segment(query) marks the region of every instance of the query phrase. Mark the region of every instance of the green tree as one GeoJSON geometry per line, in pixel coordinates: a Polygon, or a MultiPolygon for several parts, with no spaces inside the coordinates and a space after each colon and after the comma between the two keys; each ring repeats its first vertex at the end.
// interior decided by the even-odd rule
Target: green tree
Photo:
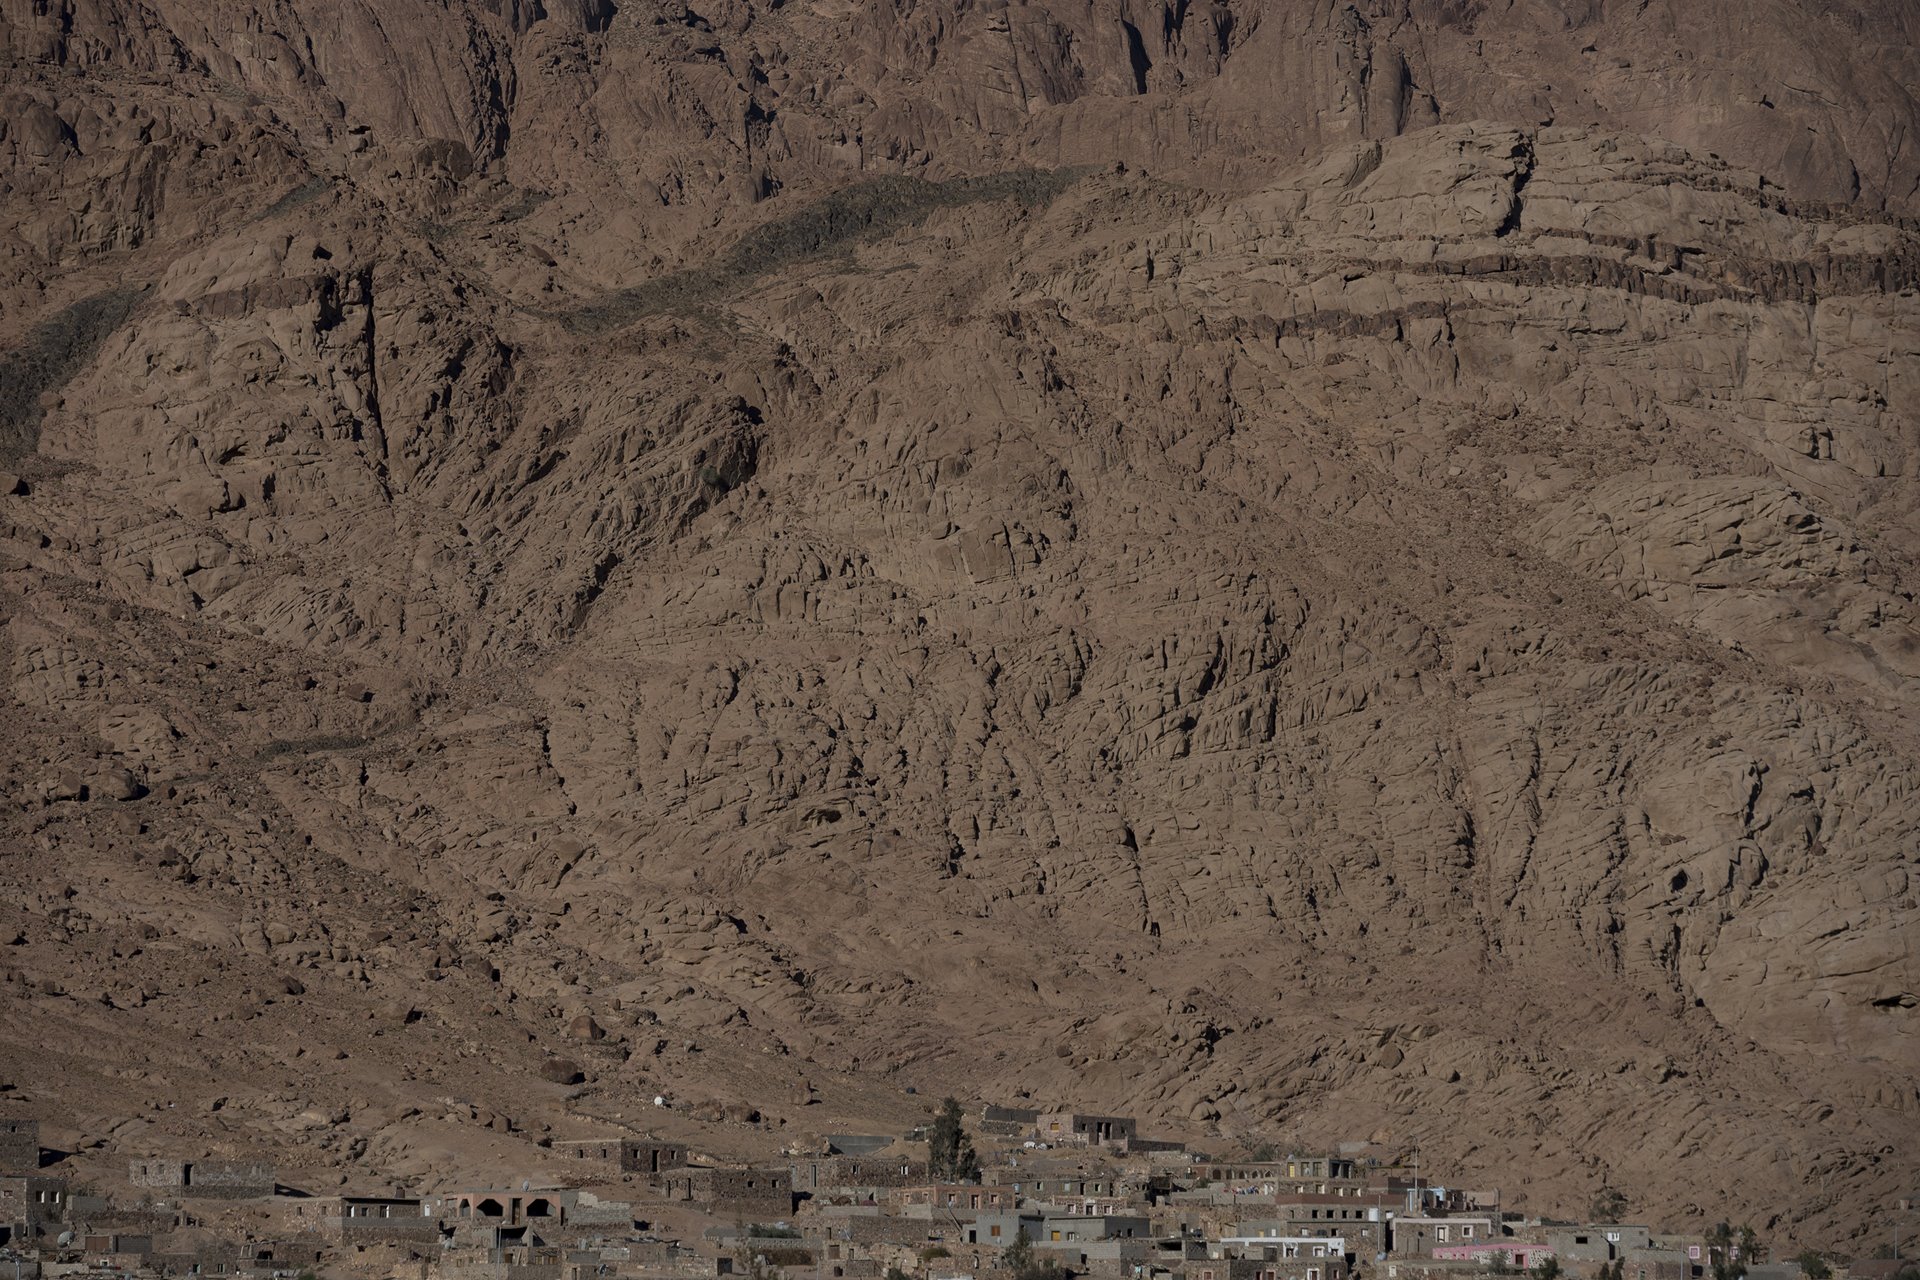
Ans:
{"type": "Polygon", "coordinates": [[[1709,1259],[1714,1280],[1743,1280],[1752,1256],[1742,1246],[1744,1237],[1751,1234],[1751,1229],[1747,1228],[1737,1235],[1727,1223],[1721,1221],[1708,1233],[1707,1240],[1709,1259]]]}
{"type": "Polygon", "coordinates": [[[1561,1274],[1561,1268],[1556,1256],[1550,1254],[1542,1258],[1533,1268],[1531,1274],[1535,1280],[1556,1280],[1561,1274]]]}
{"type": "Polygon", "coordinates": [[[1019,1276],[1033,1265],[1033,1252],[1031,1240],[1024,1226],[1018,1229],[1015,1240],[1004,1252],[1001,1259],[1002,1264],[1012,1275],[1019,1276]]]}
{"type": "Polygon", "coordinates": [[[885,1274],[885,1280],[910,1280],[908,1274],[896,1265],[893,1265],[888,1268],[885,1274]]]}
{"type": "Polygon", "coordinates": [[[980,1171],[978,1159],[971,1141],[962,1125],[963,1112],[958,1101],[949,1095],[943,1102],[937,1114],[929,1136],[929,1166],[931,1175],[936,1179],[971,1182],[978,1179],[980,1171]]]}
{"type": "Polygon", "coordinates": [[[1022,1226],[1017,1233],[1014,1243],[1007,1248],[1001,1257],[1001,1267],[1014,1280],[1066,1280],[1066,1271],[1057,1262],[1040,1260],[1036,1255],[1026,1229],[1022,1226]]]}
{"type": "Polygon", "coordinates": [[[1511,1256],[1505,1250],[1497,1250],[1487,1255],[1486,1264],[1492,1274],[1504,1276],[1512,1274],[1511,1256]]]}

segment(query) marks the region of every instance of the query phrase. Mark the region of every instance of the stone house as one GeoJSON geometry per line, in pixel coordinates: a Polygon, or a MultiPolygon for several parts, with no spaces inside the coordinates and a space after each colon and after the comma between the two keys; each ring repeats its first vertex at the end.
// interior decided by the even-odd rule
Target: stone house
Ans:
{"type": "MultiPolygon", "coordinates": [[[[1267,1216],[1303,1221],[1345,1223],[1384,1221],[1404,1210],[1404,1198],[1356,1190],[1320,1193],[1277,1192],[1272,1197],[1273,1212],[1267,1216]]],[[[1269,1201],[1262,1195],[1255,1200],[1264,1208],[1269,1201]]]]}
{"type": "Polygon", "coordinates": [[[989,1104],[983,1106],[977,1118],[977,1129],[982,1135],[1015,1138],[1032,1132],[1041,1115],[1040,1111],[1000,1107],[989,1104]]]}
{"type": "Polygon", "coordinates": [[[1434,1245],[1430,1256],[1437,1261],[1473,1261],[1490,1267],[1498,1258],[1503,1258],[1515,1269],[1530,1270],[1546,1258],[1557,1256],[1552,1248],[1544,1244],[1501,1240],[1468,1244],[1434,1245]]]}
{"type": "Polygon", "coordinates": [[[930,1216],[949,1211],[974,1214],[1018,1207],[1018,1193],[1009,1188],[957,1183],[938,1183],[892,1189],[882,1198],[885,1203],[899,1208],[903,1213],[930,1216]]]}
{"type": "Polygon", "coordinates": [[[930,1183],[931,1177],[928,1162],[903,1156],[843,1156],[798,1159],[790,1165],[789,1182],[793,1192],[814,1196],[842,1194],[858,1199],[873,1198],[890,1189],[930,1183]]]}
{"type": "Polygon", "coordinates": [[[549,1234],[562,1230],[578,1198],[575,1192],[556,1189],[495,1190],[477,1189],[451,1192],[424,1201],[425,1214],[435,1221],[442,1240],[450,1238],[456,1246],[484,1250],[547,1245],[549,1234]]]}
{"type": "Polygon", "coordinates": [[[1335,1194],[1344,1189],[1353,1194],[1363,1188],[1366,1170],[1354,1160],[1332,1155],[1291,1155],[1268,1161],[1204,1161],[1194,1163],[1193,1172],[1196,1177],[1229,1187],[1254,1186],[1267,1195],[1289,1190],[1298,1194],[1335,1194]]]}
{"type": "Polygon", "coordinates": [[[324,1246],[310,1241],[254,1241],[211,1244],[190,1254],[150,1254],[149,1264],[174,1274],[208,1277],[267,1277],[315,1265],[324,1254],[324,1246]]]}
{"type": "Polygon", "coordinates": [[[1037,1140],[1054,1145],[1125,1145],[1137,1135],[1137,1121],[1130,1117],[1096,1115],[1068,1112],[1040,1113],[1035,1123],[1034,1133],[1037,1140]]]}
{"type": "Polygon", "coordinates": [[[67,1187],[64,1179],[34,1176],[0,1177],[0,1244],[28,1247],[44,1226],[63,1223],[67,1218],[67,1187]]]}
{"type": "Polygon", "coordinates": [[[1090,1171],[1079,1167],[1055,1168],[1031,1165],[996,1168],[983,1173],[983,1184],[1011,1189],[1019,1196],[1035,1201],[1064,1204],[1076,1201],[1124,1202],[1129,1205],[1143,1198],[1141,1179],[1120,1177],[1110,1171],[1096,1170],[1090,1171]]]}
{"type": "Polygon", "coordinates": [[[1177,1274],[1184,1280],[1347,1280],[1347,1265],[1344,1257],[1278,1256],[1269,1249],[1260,1256],[1207,1258],[1188,1261],[1177,1274]]]}
{"type": "Polygon", "coordinates": [[[1499,1238],[1496,1225],[1491,1217],[1433,1217],[1400,1215],[1391,1220],[1388,1246],[1389,1252],[1401,1257],[1431,1257],[1433,1248],[1438,1245],[1482,1243],[1499,1238]]]}
{"type": "Polygon", "coordinates": [[[656,1185],[665,1198],[696,1203],[714,1215],[739,1219],[784,1219],[793,1213],[792,1170],[779,1166],[738,1168],[690,1166],[660,1173],[656,1185]]]}
{"type": "Polygon", "coordinates": [[[562,1225],[577,1199],[577,1193],[563,1189],[541,1188],[516,1191],[479,1189],[450,1192],[422,1201],[424,1215],[445,1222],[488,1221],[514,1225],[530,1222],[551,1222],[562,1225]]]}
{"type": "Polygon", "coordinates": [[[35,1120],[12,1118],[0,1120],[0,1173],[30,1173],[38,1170],[40,1163],[39,1123],[35,1120]]]}
{"type": "Polygon", "coordinates": [[[1039,1203],[1041,1208],[1051,1214],[1076,1215],[1080,1217],[1122,1215],[1144,1207],[1143,1203],[1116,1197],[1056,1195],[1047,1197],[1039,1203]]]}
{"type": "Polygon", "coordinates": [[[185,1197],[217,1199],[257,1199],[273,1196],[277,1186],[277,1165],[249,1161],[205,1159],[192,1161],[166,1158],[151,1158],[129,1162],[129,1181],[134,1187],[185,1197]]]}
{"type": "Polygon", "coordinates": [[[614,1165],[624,1174],[655,1175],[688,1166],[689,1150],[684,1144],[646,1139],[607,1138],[603,1139],[555,1141],[551,1148],[556,1155],[567,1159],[589,1161],[614,1165]]]}
{"type": "Polygon", "coordinates": [[[112,1269],[136,1269],[153,1250],[152,1236],[111,1233],[90,1233],[80,1238],[81,1252],[92,1257],[108,1259],[112,1269]],[[131,1267],[124,1264],[127,1259],[133,1260],[131,1267]]]}
{"type": "Polygon", "coordinates": [[[803,1239],[813,1243],[821,1256],[836,1258],[856,1255],[845,1250],[835,1250],[835,1245],[858,1246],[898,1245],[916,1249],[934,1243],[951,1246],[959,1242],[961,1227],[951,1221],[939,1222],[917,1217],[912,1218],[883,1215],[871,1206],[835,1207],[822,1213],[801,1216],[795,1221],[803,1239]]]}
{"type": "Polygon", "coordinates": [[[611,1233],[625,1235],[631,1232],[634,1226],[634,1207],[632,1201],[605,1199],[584,1190],[577,1193],[574,1204],[568,1215],[568,1224],[584,1235],[611,1233]]]}
{"type": "Polygon", "coordinates": [[[326,1196],[288,1201],[287,1216],[289,1223],[347,1245],[392,1244],[410,1246],[437,1245],[441,1235],[440,1223],[429,1213],[426,1203],[417,1197],[326,1196]]]}

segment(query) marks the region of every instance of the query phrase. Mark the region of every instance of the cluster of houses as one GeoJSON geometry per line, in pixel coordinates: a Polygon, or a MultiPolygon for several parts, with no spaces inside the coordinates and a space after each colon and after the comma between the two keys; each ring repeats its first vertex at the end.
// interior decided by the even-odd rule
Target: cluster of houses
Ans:
{"type": "MultiPolygon", "coordinates": [[[[702,1280],[735,1275],[810,1280],[1020,1280],[1067,1275],[1126,1280],[1442,1280],[1532,1271],[1606,1280],[1704,1280],[1714,1273],[1707,1239],[1662,1237],[1629,1223],[1557,1224],[1503,1211],[1497,1192],[1443,1187],[1360,1149],[1255,1160],[1218,1160],[1140,1135],[1132,1118],[985,1108],[969,1119],[981,1149],[978,1181],[940,1180],[930,1171],[926,1144],[846,1134],[764,1165],[717,1164],[674,1142],[619,1136],[551,1143],[539,1175],[509,1187],[452,1187],[430,1195],[307,1195],[283,1185],[274,1166],[234,1160],[159,1158],[132,1160],[123,1193],[78,1192],[45,1164],[34,1122],[0,1120],[0,1277],[143,1275],[242,1280],[345,1275],[413,1280],[702,1280]]],[[[1747,1280],[1799,1280],[1799,1268],[1753,1262],[1747,1280]]]]}

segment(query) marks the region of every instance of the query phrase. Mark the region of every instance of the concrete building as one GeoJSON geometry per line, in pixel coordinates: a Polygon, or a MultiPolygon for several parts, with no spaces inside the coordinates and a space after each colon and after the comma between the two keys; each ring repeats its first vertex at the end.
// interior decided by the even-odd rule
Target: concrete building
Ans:
{"type": "Polygon", "coordinates": [[[1562,1263],[1611,1262],[1629,1250],[1642,1250],[1651,1247],[1651,1233],[1647,1227],[1634,1225],[1601,1224],[1597,1225],[1550,1229],[1543,1233],[1545,1244],[1552,1249],[1562,1263]]]}
{"type": "Polygon", "coordinates": [[[1690,1259],[1684,1250],[1669,1248],[1628,1248],[1622,1253],[1623,1280],[1693,1280],[1704,1273],[1704,1268],[1690,1259]]]}
{"type": "Polygon", "coordinates": [[[1038,1242],[1034,1246],[1037,1257],[1056,1261],[1077,1276],[1103,1277],[1109,1280],[1130,1280],[1144,1272],[1153,1248],[1149,1240],[1118,1238],[1099,1241],[1038,1242]]]}
{"type": "Polygon", "coordinates": [[[1308,1206],[1283,1205],[1276,1216],[1243,1218],[1236,1224],[1236,1234],[1247,1237],[1340,1237],[1347,1240],[1349,1251],[1357,1257],[1371,1258],[1385,1250],[1391,1213],[1376,1207],[1308,1206]]]}
{"type": "Polygon", "coordinates": [[[984,1213],[961,1228],[961,1242],[968,1245],[990,1246],[1003,1249],[1014,1244],[1021,1232],[1025,1231],[1030,1242],[1040,1239],[1044,1220],[1040,1214],[1014,1210],[991,1213],[984,1213]]]}
{"type": "Polygon", "coordinates": [[[1062,1213],[1043,1210],[1040,1231],[1034,1238],[1034,1243],[1061,1242],[1086,1242],[1115,1239],[1147,1239],[1151,1233],[1151,1220],[1143,1215],[1090,1215],[1062,1213]]]}

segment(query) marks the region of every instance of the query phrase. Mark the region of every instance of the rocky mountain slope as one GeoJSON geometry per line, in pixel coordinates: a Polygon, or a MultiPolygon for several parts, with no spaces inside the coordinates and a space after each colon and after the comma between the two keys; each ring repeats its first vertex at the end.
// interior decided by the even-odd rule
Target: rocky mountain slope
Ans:
{"type": "Polygon", "coordinates": [[[1920,1136],[1920,964],[1915,955],[1920,203],[1913,10],[1890,3],[893,4],[422,0],[374,4],[0,0],[7,106],[0,114],[0,595],[9,685],[0,980],[0,1100],[73,1125],[83,1160],[207,1145],[279,1156],[315,1181],[525,1169],[541,1133],[660,1121],[737,1151],[853,1124],[907,1124],[938,1091],[1131,1108],[1203,1142],[1385,1140],[1548,1213],[1615,1185],[1653,1222],[1753,1218],[1778,1239],[1846,1239],[1912,1182],[1920,1136]]]}

